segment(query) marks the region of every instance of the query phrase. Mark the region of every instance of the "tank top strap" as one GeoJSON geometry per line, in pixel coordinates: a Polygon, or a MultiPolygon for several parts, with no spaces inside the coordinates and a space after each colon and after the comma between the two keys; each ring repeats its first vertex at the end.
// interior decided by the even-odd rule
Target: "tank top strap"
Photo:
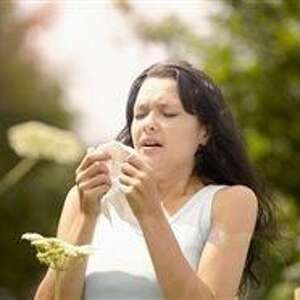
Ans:
{"type": "Polygon", "coordinates": [[[212,204],[214,197],[215,193],[219,190],[227,186],[225,185],[209,184],[195,193],[189,201],[176,213],[172,217],[167,216],[170,224],[173,225],[179,224],[181,225],[183,224],[191,226],[195,228],[199,228],[199,226],[208,230],[210,224],[212,204]]]}
{"type": "Polygon", "coordinates": [[[203,211],[204,213],[202,217],[203,219],[203,226],[205,226],[208,231],[210,227],[212,222],[212,215],[213,203],[215,199],[215,194],[220,190],[226,187],[228,187],[228,185],[218,185],[214,184],[209,186],[209,191],[208,189],[206,200],[203,204],[204,206],[205,204],[205,209],[203,206],[203,211]]]}

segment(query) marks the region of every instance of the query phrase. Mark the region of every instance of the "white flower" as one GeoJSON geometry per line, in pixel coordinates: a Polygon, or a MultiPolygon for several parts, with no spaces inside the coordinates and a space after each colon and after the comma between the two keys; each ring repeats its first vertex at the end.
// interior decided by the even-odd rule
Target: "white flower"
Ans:
{"type": "Polygon", "coordinates": [[[46,159],[53,160],[59,163],[72,163],[78,161],[83,153],[83,148],[76,137],[74,133],[51,126],[35,121],[30,121],[28,122],[22,123],[9,128],[8,133],[8,140],[10,145],[19,156],[34,159],[46,159]]]}
{"type": "Polygon", "coordinates": [[[26,233],[24,234],[23,234],[21,238],[24,239],[28,240],[32,242],[33,241],[38,240],[42,238],[43,238],[43,236],[39,234],[35,233],[26,233]]]}
{"type": "Polygon", "coordinates": [[[72,264],[77,262],[81,259],[87,256],[92,254],[94,251],[93,247],[89,245],[76,246],[66,242],[58,238],[52,237],[43,237],[42,235],[35,233],[26,233],[22,235],[22,239],[30,240],[31,244],[36,247],[37,253],[37,257],[40,262],[47,265],[52,268],[56,270],[65,270],[72,266],[72,264]]]}

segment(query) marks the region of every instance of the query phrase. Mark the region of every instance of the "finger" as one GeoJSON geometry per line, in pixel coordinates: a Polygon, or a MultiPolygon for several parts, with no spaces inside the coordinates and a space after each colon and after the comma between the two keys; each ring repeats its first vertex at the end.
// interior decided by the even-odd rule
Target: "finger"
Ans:
{"type": "Polygon", "coordinates": [[[132,177],[130,177],[124,174],[121,174],[118,178],[119,182],[124,185],[129,186],[137,186],[139,182],[138,180],[132,177]]]}
{"type": "Polygon", "coordinates": [[[136,168],[136,169],[141,170],[146,170],[147,168],[146,163],[142,160],[140,156],[139,156],[135,153],[132,154],[124,161],[127,162],[136,168]]]}
{"type": "Polygon", "coordinates": [[[76,180],[76,184],[78,184],[77,179],[78,174],[83,170],[81,169],[84,162],[89,154],[93,151],[94,151],[94,148],[92,147],[88,147],[86,150],[85,156],[84,156],[79,165],[75,171],[76,177],[75,182],[76,180]]]}
{"type": "Polygon", "coordinates": [[[85,192],[87,193],[95,194],[93,193],[102,194],[103,194],[109,191],[109,190],[111,186],[106,184],[101,184],[103,185],[97,186],[95,187],[90,189],[87,191],[85,192]]]}
{"type": "Polygon", "coordinates": [[[132,191],[132,187],[130,186],[125,185],[120,183],[119,187],[121,191],[125,194],[130,193],[132,191]]]}
{"type": "Polygon", "coordinates": [[[111,159],[111,155],[107,152],[97,151],[93,151],[93,152],[86,154],[86,155],[81,162],[77,170],[84,170],[94,162],[96,161],[100,161],[104,160],[106,161],[110,159],[111,159]]]}
{"type": "Polygon", "coordinates": [[[86,179],[94,176],[97,174],[104,174],[108,175],[109,174],[109,170],[107,166],[102,162],[96,161],[86,169],[84,171],[80,171],[77,175],[76,178],[76,182],[78,182],[78,183],[85,180],[86,179]]]}
{"type": "Polygon", "coordinates": [[[105,175],[101,174],[103,175],[99,175],[89,180],[84,181],[79,183],[78,188],[79,186],[79,190],[83,191],[87,191],[96,187],[99,187],[103,185],[107,185],[111,186],[111,182],[109,178],[105,175]]]}
{"type": "Polygon", "coordinates": [[[128,201],[129,200],[131,203],[130,205],[132,209],[132,203],[130,200],[137,197],[140,198],[141,196],[141,192],[133,186],[131,185],[120,184],[119,188],[125,195],[128,201]]]}
{"type": "Polygon", "coordinates": [[[138,175],[139,171],[133,166],[126,162],[124,162],[123,164],[122,162],[121,168],[121,172],[125,174],[126,175],[133,177],[133,176],[138,175]]]}

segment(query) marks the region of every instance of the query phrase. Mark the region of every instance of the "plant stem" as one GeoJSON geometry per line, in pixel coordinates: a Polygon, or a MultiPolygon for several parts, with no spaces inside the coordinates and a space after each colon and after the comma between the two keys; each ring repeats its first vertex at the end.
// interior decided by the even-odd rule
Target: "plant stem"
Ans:
{"type": "Polygon", "coordinates": [[[4,176],[0,181],[0,196],[6,192],[9,188],[17,183],[22,177],[28,173],[37,162],[37,160],[28,158],[23,158],[22,160],[18,162],[16,166],[14,167],[7,173],[4,176]]]}
{"type": "Polygon", "coordinates": [[[61,283],[62,275],[62,271],[56,269],[55,272],[55,291],[54,300],[60,300],[60,293],[61,283]]]}

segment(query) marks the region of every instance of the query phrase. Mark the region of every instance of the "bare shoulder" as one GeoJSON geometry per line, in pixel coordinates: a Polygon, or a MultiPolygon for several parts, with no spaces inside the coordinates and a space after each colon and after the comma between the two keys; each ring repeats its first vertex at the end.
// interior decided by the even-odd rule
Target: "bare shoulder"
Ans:
{"type": "Polygon", "coordinates": [[[258,200],[256,195],[254,191],[248,187],[244,185],[236,185],[232,186],[229,186],[220,190],[216,193],[215,197],[217,200],[218,204],[222,205],[223,206],[227,206],[239,208],[256,208],[258,205],[258,200]]]}
{"type": "Polygon", "coordinates": [[[213,220],[219,222],[228,222],[235,223],[236,226],[243,224],[248,225],[252,227],[257,217],[258,207],[258,200],[256,195],[254,191],[248,187],[244,185],[235,185],[233,186],[229,186],[218,191],[215,195],[215,200],[213,204],[213,220]]]}

